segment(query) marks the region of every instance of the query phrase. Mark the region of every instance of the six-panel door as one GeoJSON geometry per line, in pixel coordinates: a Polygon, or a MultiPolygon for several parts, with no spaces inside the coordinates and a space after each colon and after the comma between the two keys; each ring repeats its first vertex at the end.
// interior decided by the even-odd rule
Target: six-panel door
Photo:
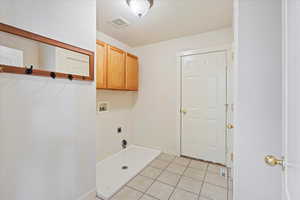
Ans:
{"type": "Polygon", "coordinates": [[[226,139],[225,136],[226,112],[225,108],[226,102],[226,52],[215,52],[186,56],[182,57],[182,107],[184,111],[182,118],[181,153],[186,156],[222,164],[225,164],[226,159],[225,144],[226,139]]]}

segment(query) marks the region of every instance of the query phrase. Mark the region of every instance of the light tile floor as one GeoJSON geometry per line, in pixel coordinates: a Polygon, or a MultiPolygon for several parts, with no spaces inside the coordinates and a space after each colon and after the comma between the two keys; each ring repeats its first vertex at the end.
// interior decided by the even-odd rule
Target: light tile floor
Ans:
{"type": "Polygon", "coordinates": [[[177,157],[168,154],[162,153],[159,157],[152,162],[138,175],[133,179],[116,194],[112,198],[112,200],[232,200],[232,180],[229,178],[221,176],[220,173],[221,166],[181,157],[177,157]]]}

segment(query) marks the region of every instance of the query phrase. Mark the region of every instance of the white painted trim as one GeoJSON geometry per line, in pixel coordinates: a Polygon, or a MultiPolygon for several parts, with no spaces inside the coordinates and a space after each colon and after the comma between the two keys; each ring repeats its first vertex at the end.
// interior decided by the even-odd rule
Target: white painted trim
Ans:
{"type": "Polygon", "coordinates": [[[176,100],[177,98],[177,105],[176,109],[177,109],[176,123],[176,127],[177,133],[176,132],[177,137],[176,142],[177,156],[180,156],[181,154],[181,118],[181,56],[182,58],[181,54],[178,54],[176,60],[177,58],[177,89],[177,95],[176,100]]]}
{"type": "Polygon", "coordinates": [[[203,49],[189,50],[181,52],[177,54],[177,57],[190,56],[190,55],[205,54],[215,52],[223,51],[227,51],[232,49],[232,45],[228,44],[230,45],[225,45],[219,46],[208,48],[203,49]]]}
{"type": "MultiPolygon", "coordinates": [[[[287,106],[288,98],[288,45],[288,25],[288,0],[282,0],[282,54],[282,93],[283,91],[282,100],[282,111],[283,115],[282,130],[282,149],[283,157],[284,155],[286,162],[288,159],[288,152],[287,148],[288,144],[288,125],[287,127],[288,121],[288,104],[287,106]]],[[[284,200],[290,200],[290,197],[287,186],[287,177],[288,169],[286,168],[287,169],[283,172],[282,181],[282,195],[281,199],[284,200]]]]}
{"type": "MultiPolygon", "coordinates": [[[[238,72],[239,56],[239,28],[239,4],[240,0],[234,0],[233,3],[233,33],[234,37],[233,50],[234,54],[233,67],[233,79],[234,77],[233,84],[233,89],[234,95],[233,100],[235,104],[234,110],[236,114],[238,109],[237,105],[237,101],[239,82],[238,72]]],[[[238,186],[237,188],[238,183],[236,170],[237,168],[235,162],[235,157],[237,150],[236,146],[238,146],[236,139],[236,137],[233,137],[233,151],[234,155],[233,164],[233,168],[231,169],[233,181],[233,190],[232,195],[233,200],[237,200],[236,197],[238,192],[238,186]]],[[[235,118],[233,120],[234,126],[235,124],[235,129],[236,129],[238,125],[236,122],[237,117],[235,114],[235,118]]]]}
{"type": "MultiPolygon", "coordinates": [[[[233,67],[232,52],[233,54],[233,44],[227,44],[229,45],[218,46],[210,48],[202,49],[191,50],[180,52],[177,55],[177,89],[178,87],[177,94],[177,113],[178,113],[176,118],[177,122],[177,134],[176,132],[177,138],[176,142],[177,144],[177,155],[180,156],[182,152],[181,149],[182,125],[181,112],[181,103],[182,95],[181,97],[182,91],[182,83],[181,85],[182,79],[182,74],[181,70],[182,62],[181,64],[182,57],[187,56],[201,54],[205,54],[209,53],[225,51],[227,55],[227,71],[228,73],[228,69],[233,67]]],[[[226,135],[226,147],[225,151],[226,161],[225,165],[230,167],[232,166],[232,162],[228,159],[228,154],[227,149],[229,149],[228,147],[227,134],[227,128],[225,133],[226,135]]],[[[227,86],[227,92],[229,89],[233,90],[233,88],[228,88],[227,86]]],[[[226,93],[227,99],[228,101],[228,96],[226,93]]],[[[233,141],[231,143],[233,146],[233,141]]],[[[233,69],[232,72],[234,73],[233,69]]],[[[233,73],[232,76],[234,76],[233,73]]],[[[225,122],[228,123],[228,121],[225,122]]]]}
{"type": "MultiPolygon", "coordinates": [[[[227,50],[227,75],[226,79],[227,83],[227,97],[226,95],[228,107],[226,120],[226,124],[232,124],[234,125],[234,98],[235,93],[234,92],[234,80],[235,74],[234,76],[235,67],[233,58],[234,57],[233,45],[228,49],[227,50]]],[[[226,129],[226,166],[231,168],[233,167],[233,163],[231,159],[231,153],[233,153],[233,147],[234,129],[228,130],[230,129],[226,129]]]]}

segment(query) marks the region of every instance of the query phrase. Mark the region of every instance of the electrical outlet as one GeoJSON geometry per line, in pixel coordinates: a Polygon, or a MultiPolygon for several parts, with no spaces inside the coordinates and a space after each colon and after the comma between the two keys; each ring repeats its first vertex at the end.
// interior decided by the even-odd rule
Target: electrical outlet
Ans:
{"type": "Polygon", "coordinates": [[[97,102],[97,111],[98,113],[107,112],[109,111],[109,103],[107,102],[97,102]]]}

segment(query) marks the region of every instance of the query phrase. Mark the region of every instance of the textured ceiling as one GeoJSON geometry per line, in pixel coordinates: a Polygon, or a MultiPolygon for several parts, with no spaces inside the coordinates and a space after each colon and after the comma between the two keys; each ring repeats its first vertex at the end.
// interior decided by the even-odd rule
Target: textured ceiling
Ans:
{"type": "Polygon", "coordinates": [[[97,0],[97,29],[102,32],[132,47],[145,45],[157,42],[176,38],[186,36],[193,35],[218,29],[231,26],[232,24],[233,4],[232,0],[154,0],[154,5],[146,16],[140,19],[133,14],[127,5],[125,0],[97,0]],[[118,29],[112,26],[109,22],[114,19],[121,17],[125,19],[131,24],[123,29],[118,29]]]}

